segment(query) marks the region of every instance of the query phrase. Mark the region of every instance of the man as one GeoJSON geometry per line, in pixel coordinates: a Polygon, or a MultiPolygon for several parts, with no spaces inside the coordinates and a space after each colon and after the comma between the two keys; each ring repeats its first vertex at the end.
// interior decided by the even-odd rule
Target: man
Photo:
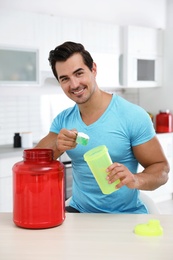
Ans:
{"type": "MultiPolygon", "coordinates": [[[[65,94],[76,103],[74,107],[66,109],[55,118],[52,124],[48,135],[41,140],[36,147],[39,148],[52,148],[54,151],[54,160],[66,151],[72,161],[73,175],[73,183],[72,198],[66,211],[73,212],[92,212],[97,213],[101,212],[110,213],[147,213],[147,209],[139,198],[139,190],[153,190],[166,183],[168,179],[169,166],[161,147],[158,141],[149,115],[140,107],[125,100],[117,95],[108,93],[101,90],[96,83],[97,67],[90,54],[84,49],[83,45],[71,42],[66,42],[50,52],[49,60],[54,74],[61,86],[65,94]],[[97,184],[83,157],[84,153],[93,148],[101,145],[106,145],[112,160],[113,164],[107,168],[107,180],[110,184],[120,178],[120,183],[115,187],[120,189],[108,195],[104,195],[97,184]],[[77,145],[76,140],[77,132],[82,132],[88,135],[90,138],[87,146],[77,145]],[[143,172],[137,173],[138,161],[144,168],[143,172]]],[[[104,65],[109,67],[109,64],[104,65]]],[[[104,76],[109,78],[109,75],[104,76]]]]}

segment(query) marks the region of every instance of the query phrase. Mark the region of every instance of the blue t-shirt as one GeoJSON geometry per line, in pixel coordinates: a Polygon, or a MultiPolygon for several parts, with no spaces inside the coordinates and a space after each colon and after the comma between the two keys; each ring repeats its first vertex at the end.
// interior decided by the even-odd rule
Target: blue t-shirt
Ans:
{"type": "Polygon", "coordinates": [[[137,161],[133,154],[132,147],[146,142],[153,138],[155,134],[153,124],[147,112],[139,106],[129,102],[117,95],[113,95],[110,103],[106,110],[98,120],[90,125],[86,125],[82,120],[78,106],[76,105],[63,111],[53,120],[50,131],[58,134],[61,129],[65,128],[70,130],[75,128],[78,132],[82,132],[88,135],[90,138],[87,146],[79,145],[74,149],[66,151],[72,162],[73,185],[72,188],[72,198],[69,204],[81,212],[92,213],[97,213],[101,212],[110,213],[147,213],[147,210],[138,197],[139,191],[135,189],[130,189],[126,186],[108,195],[102,193],[95,179],[83,157],[84,153],[95,147],[101,145],[105,145],[108,149],[111,158],[113,162],[118,162],[125,165],[132,173],[136,174],[138,165],[137,161]]]}

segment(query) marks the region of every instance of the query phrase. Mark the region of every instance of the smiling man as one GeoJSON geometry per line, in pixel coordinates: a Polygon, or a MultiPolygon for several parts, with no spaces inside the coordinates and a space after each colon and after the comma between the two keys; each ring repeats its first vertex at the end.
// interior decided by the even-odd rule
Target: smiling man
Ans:
{"type": "MultiPolygon", "coordinates": [[[[118,95],[105,92],[100,89],[96,81],[97,71],[97,67],[90,54],[82,44],[71,42],[66,42],[50,51],[49,59],[52,70],[55,76],[59,82],[65,94],[76,103],[74,106],[63,111],[54,119],[50,128],[50,132],[38,143],[37,148],[50,148],[54,150],[54,160],[66,151],[72,162],[73,185],[70,205],[65,209],[70,212],[78,212],[97,213],[101,212],[110,213],[147,213],[147,209],[143,203],[139,198],[139,190],[152,190],[156,189],[167,182],[168,178],[169,166],[162,149],[157,139],[153,125],[148,113],[138,106],[127,101],[118,95]],[[110,184],[119,179],[120,183],[115,187],[120,189],[108,195],[103,195],[95,179],[83,158],[84,153],[93,148],[100,145],[106,145],[109,151],[113,164],[107,168],[107,180],[110,184]],[[82,132],[88,135],[90,139],[87,146],[77,145],[76,140],[77,132],[82,132]],[[145,169],[141,172],[137,172],[139,162],[145,169]]],[[[104,65],[109,67],[109,64],[104,65]]],[[[109,75],[104,76],[109,78],[109,75]]]]}

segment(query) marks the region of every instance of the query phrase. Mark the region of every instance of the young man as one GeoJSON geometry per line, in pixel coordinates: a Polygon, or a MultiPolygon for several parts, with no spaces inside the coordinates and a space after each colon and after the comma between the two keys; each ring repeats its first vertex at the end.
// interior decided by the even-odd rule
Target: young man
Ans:
{"type": "MultiPolygon", "coordinates": [[[[54,158],[57,158],[66,151],[72,161],[73,175],[73,185],[72,198],[67,211],[95,213],[103,212],[108,213],[147,213],[147,209],[139,198],[139,190],[153,190],[166,183],[168,179],[169,166],[161,147],[158,141],[149,115],[140,107],[127,101],[119,96],[110,94],[99,89],[96,81],[97,71],[97,67],[90,54],[84,49],[83,45],[72,42],[65,42],[50,52],[49,60],[54,74],[61,86],[65,94],[76,103],[74,107],[66,109],[57,116],[52,123],[49,134],[41,140],[36,147],[39,148],[52,148],[54,151],[54,158]],[[120,178],[120,183],[115,187],[120,189],[106,196],[101,191],[96,181],[83,158],[84,153],[93,148],[100,145],[106,145],[113,163],[107,170],[107,182],[111,183],[120,178]],[[87,146],[77,145],[76,140],[77,132],[82,132],[88,135],[90,138],[87,146]],[[138,161],[144,168],[143,172],[137,173],[138,161]]],[[[109,64],[104,65],[109,67],[109,64]]],[[[109,75],[104,76],[109,78],[109,75]]]]}

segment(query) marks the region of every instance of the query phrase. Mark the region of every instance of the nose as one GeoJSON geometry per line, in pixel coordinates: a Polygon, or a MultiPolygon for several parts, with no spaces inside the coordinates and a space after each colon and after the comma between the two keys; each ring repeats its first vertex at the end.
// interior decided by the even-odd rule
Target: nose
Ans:
{"type": "Polygon", "coordinates": [[[72,77],[70,80],[70,84],[71,88],[72,88],[76,89],[79,85],[79,81],[76,77],[72,77]]]}

